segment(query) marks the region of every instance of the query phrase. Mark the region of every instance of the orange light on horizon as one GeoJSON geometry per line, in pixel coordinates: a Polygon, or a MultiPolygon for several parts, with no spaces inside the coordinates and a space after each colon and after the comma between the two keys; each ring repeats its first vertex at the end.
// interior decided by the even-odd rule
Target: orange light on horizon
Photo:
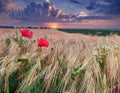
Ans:
{"type": "Polygon", "coordinates": [[[59,24],[57,23],[47,23],[47,27],[48,26],[51,28],[55,29],[59,28],[59,24]]]}
{"type": "Polygon", "coordinates": [[[58,27],[55,25],[53,25],[52,28],[56,29],[58,27]]]}

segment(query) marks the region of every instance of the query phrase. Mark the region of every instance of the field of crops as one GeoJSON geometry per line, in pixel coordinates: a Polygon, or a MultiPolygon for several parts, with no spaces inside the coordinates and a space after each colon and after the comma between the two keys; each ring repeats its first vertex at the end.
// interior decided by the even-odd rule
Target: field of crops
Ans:
{"type": "MultiPolygon", "coordinates": [[[[51,33],[49,29],[47,33],[46,31],[45,37],[39,36],[34,36],[36,38],[33,38],[35,31],[23,30],[18,30],[17,28],[17,30],[3,36],[0,40],[0,93],[120,93],[120,37],[116,35],[109,36],[105,37],[104,36],[100,37],[95,36],[96,40],[93,40],[92,35],[90,39],[85,38],[74,39],[75,38],[73,37],[78,37],[73,35],[72,34],[68,35],[65,33],[61,33],[61,34],[55,31],[53,35],[51,37],[58,34],[61,37],[71,36],[70,40],[61,39],[59,40],[51,39],[49,36],[52,32],[51,33]],[[71,41],[72,37],[75,41],[71,41]],[[65,34],[66,36],[63,35],[65,34]]],[[[36,31],[37,35],[40,32],[39,29],[36,31]]],[[[56,39],[59,37],[57,35],[56,39]]]]}
{"type": "Polygon", "coordinates": [[[88,35],[93,35],[104,36],[111,35],[115,34],[120,35],[120,30],[109,30],[105,29],[107,30],[94,29],[57,29],[64,32],[73,33],[80,33],[88,35]]]}

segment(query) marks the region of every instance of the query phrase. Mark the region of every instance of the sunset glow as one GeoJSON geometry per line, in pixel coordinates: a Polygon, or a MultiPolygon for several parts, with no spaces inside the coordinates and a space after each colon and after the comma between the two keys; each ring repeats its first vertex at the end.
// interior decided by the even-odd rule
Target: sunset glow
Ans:
{"type": "Polygon", "coordinates": [[[58,27],[55,25],[53,25],[52,28],[56,29],[58,27]]]}
{"type": "Polygon", "coordinates": [[[44,26],[56,29],[57,28],[90,28],[88,27],[95,28],[95,27],[102,28],[113,28],[120,29],[120,10],[119,6],[120,4],[120,0],[0,0],[0,25],[11,26],[44,26]]]}
{"type": "Polygon", "coordinates": [[[46,25],[51,28],[56,29],[60,27],[58,23],[47,23],[46,25]]]}

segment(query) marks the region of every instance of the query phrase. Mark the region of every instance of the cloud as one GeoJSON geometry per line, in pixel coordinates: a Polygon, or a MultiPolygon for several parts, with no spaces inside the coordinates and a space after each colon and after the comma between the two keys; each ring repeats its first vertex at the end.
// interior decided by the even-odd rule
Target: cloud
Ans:
{"type": "Polygon", "coordinates": [[[105,13],[111,15],[109,14],[116,15],[120,15],[120,0],[103,0],[107,3],[110,3],[107,5],[101,5],[100,9],[99,10],[101,13],[103,11],[105,13]]]}
{"type": "Polygon", "coordinates": [[[77,0],[70,0],[71,3],[77,4],[81,4],[82,3],[77,0]]]}
{"type": "MultiPolygon", "coordinates": [[[[19,0],[10,0],[12,1],[6,0],[0,0],[0,15],[4,13],[5,16],[0,17],[0,19],[5,20],[7,20],[6,23],[10,23],[9,20],[21,24],[29,24],[29,25],[34,23],[35,25],[40,24],[48,22],[53,22],[70,23],[77,22],[79,23],[85,21],[83,20],[88,20],[89,22],[93,20],[114,20],[117,14],[119,16],[116,18],[119,18],[120,13],[120,9],[118,5],[120,4],[120,1],[116,0],[83,0],[69,0],[69,3],[77,4],[77,6],[80,5],[76,8],[82,7],[83,10],[78,13],[79,14],[74,14],[66,13],[59,9],[48,0],[42,4],[37,2],[31,2],[31,3],[27,0],[24,2],[29,2],[26,6],[21,8],[17,6],[19,0]],[[20,20],[20,22],[17,21],[20,20]]],[[[29,0],[32,1],[34,0],[29,0]]]]}
{"type": "Polygon", "coordinates": [[[116,15],[120,15],[120,5],[119,7],[120,3],[120,0],[95,0],[97,1],[93,1],[89,3],[89,5],[85,8],[88,10],[92,10],[96,12],[97,13],[105,14],[106,15],[111,15],[109,16],[114,15],[115,16],[116,15]]]}
{"type": "Polygon", "coordinates": [[[9,2],[6,0],[0,0],[0,12],[2,12],[6,11],[6,4],[9,2]]]}
{"type": "Polygon", "coordinates": [[[7,0],[0,0],[0,13],[5,12],[7,12],[12,9],[16,9],[17,7],[17,6],[14,2],[7,0]]]}
{"type": "Polygon", "coordinates": [[[91,1],[87,7],[86,5],[86,9],[91,10],[96,10],[98,8],[99,4],[95,1],[91,1]]]}
{"type": "Polygon", "coordinates": [[[58,17],[59,18],[64,17],[64,18],[69,16],[68,15],[64,15],[63,17],[62,12],[62,10],[58,9],[53,5],[49,2],[44,2],[44,4],[43,5],[38,3],[33,2],[31,3],[30,4],[26,6],[27,7],[22,10],[23,11],[19,10],[16,10],[9,12],[9,15],[14,18],[21,20],[32,21],[32,22],[35,21],[35,22],[38,21],[44,22],[49,21],[59,21],[58,17]]]}
{"type": "Polygon", "coordinates": [[[53,5],[49,2],[44,2],[44,4],[41,4],[33,2],[31,3],[25,7],[22,11],[20,10],[19,10],[12,12],[9,13],[10,16],[16,19],[25,21],[30,22],[79,22],[86,19],[88,20],[99,19],[109,20],[109,18],[105,16],[94,16],[96,15],[91,16],[86,13],[85,12],[80,12],[79,14],[75,15],[70,14],[66,13],[63,13],[62,10],[58,9],[53,5]],[[82,16],[80,16],[80,13],[82,13],[82,16]],[[86,14],[88,15],[86,17],[85,13],[86,14]],[[83,14],[84,13],[84,16],[83,14]]]}
{"type": "Polygon", "coordinates": [[[86,16],[84,17],[79,17],[75,20],[80,20],[78,21],[82,20],[80,21],[85,20],[108,20],[112,19],[106,16],[86,16]]]}
{"type": "Polygon", "coordinates": [[[0,25],[9,25],[10,26],[18,24],[22,21],[14,19],[13,19],[5,13],[0,13],[0,25]]]}

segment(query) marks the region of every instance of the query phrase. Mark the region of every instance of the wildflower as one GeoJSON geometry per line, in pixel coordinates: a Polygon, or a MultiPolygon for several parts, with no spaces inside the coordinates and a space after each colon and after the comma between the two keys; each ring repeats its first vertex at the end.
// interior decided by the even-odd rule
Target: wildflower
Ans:
{"type": "Polygon", "coordinates": [[[33,32],[29,31],[28,34],[28,38],[32,38],[33,36],[33,32]]]}
{"type": "Polygon", "coordinates": [[[49,46],[49,42],[45,39],[44,38],[40,38],[39,40],[38,38],[38,46],[41,47],[48,47],[49,46]]]}
{"type": "Polygon", "coordinates": [[[28,38],[32,38],[33,36],[33,32],[32,32],[27,29],[22,30],[20,31],[23,37],[28,38]]]}

